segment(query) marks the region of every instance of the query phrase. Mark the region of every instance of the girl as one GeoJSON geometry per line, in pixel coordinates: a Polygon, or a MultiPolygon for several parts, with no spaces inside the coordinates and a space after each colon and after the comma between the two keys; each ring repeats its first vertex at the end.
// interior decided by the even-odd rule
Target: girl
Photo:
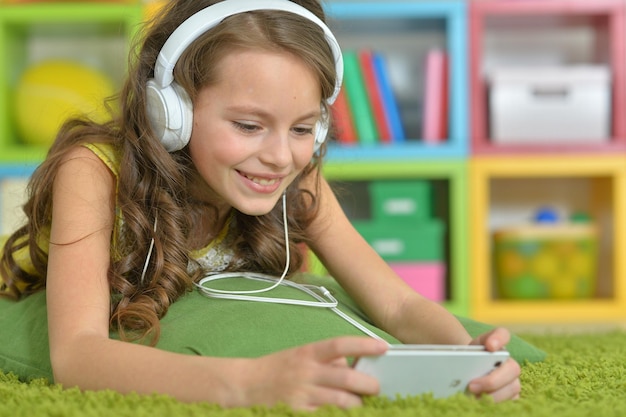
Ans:
{"type": "MultiPolygon", "coordinates": [[[[329,108],[341,84],[341,57],[318,0],[224,0],[177,0],[170,2],[145,35],[138,55],[131,60],[129,77],[121,93],[120,111],[106,125],[76,119],[66,124],[30,183],[30,199],[24,207],[29,221],[5,243],[1,267],[4,292],[17,299],[46,288],[51,363],[56,382],[85,389],[111,388],[122,392],[165,393],[186,401],[211,401],[229,407],[284,402],[298,409],[312,409],[325,404],[347,407],[361,404],[361,397],[378,393],[377,381],[348,367],[347,357],[383,354],[388,345],[372,337],[335,337],[251,359],[192,356],[163,351],[154,346],[160,335],[159,321],[174,302],[210,272],[247,271],[292,276],[302,265],[300,242],[309,246],[375,325],[405,343],[484,344],[490,351],[502,348],[510,338],[502,328],[473,340],[451,313],[411,290],[354,230],[320,172],[319,163],[324,152],[329,108]],[[120,331],[123,341],[110,338],[110,329],[120,331]],[[139,339],[152,343],[127,343],[139,339]]],[[[518,397],[520,365],[511,359],[489,375],[473,381],[469,389],[475,394],[488,394],[498,401],[518,397]]]]}

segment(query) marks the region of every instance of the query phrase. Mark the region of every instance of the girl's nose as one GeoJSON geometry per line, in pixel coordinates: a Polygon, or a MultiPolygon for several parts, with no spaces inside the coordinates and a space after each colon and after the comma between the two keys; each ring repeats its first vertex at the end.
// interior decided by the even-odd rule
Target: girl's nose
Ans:
{"type": "Polygon", "coordinates": [[[260,158],[262,162],[279,167],[286,167],[292,162],[292,155],[289,140],[288,133],[283,133],[274,131],[268,135],[264,141],[262,147],[260,154],[260,158]]]}

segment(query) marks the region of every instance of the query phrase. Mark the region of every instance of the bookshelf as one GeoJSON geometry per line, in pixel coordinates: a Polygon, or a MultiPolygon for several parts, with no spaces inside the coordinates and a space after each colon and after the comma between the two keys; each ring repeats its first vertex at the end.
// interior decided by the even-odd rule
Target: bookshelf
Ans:
{"type": "MultiPolygon", "coordinates": [[[[451,1],[418,2],[398,1],[385,2],[361,1],[331,1],[326,4],[330,26],[344,51],[358,51],[368,49],[382,53],[389,67],[394,94],[399,105],[405,136],[405,141],[386,143],[358,143],[354,146],[330,143],[323,175],[356,200],[351,203],[362,208],[374,204],[362,189],[375,181],[412,180],[429,182],[433,189],[433,199],[437,201],[434,216],[443,223],[445,231],[443,240],[445,273],[443,305],[455,314],[466,315],[469,310],[469,277],[467,273],[467,213],[463,210],[467,196],[467,174],[468,128],[466,67],[467,63],[466,32],[466,1],[451,1]],[[449,59],[446,117],[448,135],[436,143],[426,142],[422,134],[425,89],[424,80],[427,54],[432,50],[444,51],[449,59]]],[[[406,226],[418,232],[420,224],[408,222],[406,226]]],[[[350,216],[351,210],[347,203],[344,207],[350,216]]]]}
{"type": "MultiPolygon", "coordinates": [[[[403,142],[346,145],[330,142],[323,175],[347,193],[361,212],[355,214],[355,222],[372,215],[372,199],[367,191],[370,183],[389,181],[425,182],[432,188],[432,217],[444,225],[442,262],[445,266],[445,296],[442,304],[452,312],[492,323],[531,322],[583,322],[623,320],[626,316],[626,285],[623,254],[626,243],[626,171],[626,45],[626,3],[622,0],[426,0],[422,1],[328,0],[324,2],[330,25],[344,51],[374,50],[384,56],[405,134],[403,142]],[[485,75],[494,64],[506,58],[525,65],[537,58],[537,51],[541,59],[563,59],[578,63],[603,65],[610,69],[610,133],[605,141],[588,143],[505,144],[497,141],[490,135],[489,82],[485,75]],[[594,298],[577,300],[511,300],[500,296],[496,287],[493,266],[493,231],[514,205],[515,221],[526,218],[532,209],[542,203],[557,203],[567,210],[582,209],[597,218],[601,243],[598,288],[594,298]],[[424,140],[425,71],[428,53],[443,50],[448,63],[445,102],[447,135],[434,143],[424,140]],[[530,48],[517,41],[545,36],[545,42],[530,48]]],[[[99,68],[115,80],[121,79],[128,46],[138,24],[157,9],[161,2],[49,2],[22,4],[0,4],[0,53],[11,58],[0,63],[0,185],[11,194],[20,180],[26,178],[46,153],[46,146],[33,146],[22,140],[13,120],[12,105],[15,83],[21,73],[41,55],[82,59],[99,64],[99,68]],[[79,47],[86,38],[95,42],[96,48],[79,47]]],[[[419,230],[417,223],[407,222],[409,230],[419,230]]],[[[313,259],[312,269],[322,273],[313,259]]]]}

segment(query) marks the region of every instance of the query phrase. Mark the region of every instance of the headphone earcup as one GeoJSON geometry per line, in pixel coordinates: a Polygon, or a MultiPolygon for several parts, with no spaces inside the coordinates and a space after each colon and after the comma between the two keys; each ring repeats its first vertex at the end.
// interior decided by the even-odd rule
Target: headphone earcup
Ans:
{"type": "Polygon", "coordinates": [[[162,88],[153,80],[149,80],[146,89],[146,110],[149,121],[153,130],[167,151],[171,152],[179,150],[186,146],[190,139],[193,123],[193,106],[191,100],[185,90],[175,82],[166,87],[162,88]]]}
{"type": "Polygon", "coordinates": [[[325,107],[321,105],[321,116],[316,124],[315,131],[314,148],[314,152],[317,152],[321,146],[326,140],[329,128],[330,121],[325,107]]]}

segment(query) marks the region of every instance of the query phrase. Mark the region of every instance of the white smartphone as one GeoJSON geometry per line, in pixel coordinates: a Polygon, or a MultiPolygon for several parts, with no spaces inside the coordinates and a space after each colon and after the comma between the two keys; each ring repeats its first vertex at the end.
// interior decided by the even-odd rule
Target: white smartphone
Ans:
{"type": "Polygon", "coordinates": [[[392,398],[417,395],[430,393],[436,398],[447,397],[459,392],[465,392],[470,381],[478,377],[486,375],[498,367],[509,358],[509,353],[505,350],[490,352],[486,350],[482,346],[464,345],[391,345],[385,354],[378,356],[370,356],[357,358],[353,364],[354,369],[377,378],[380,385],[380,395],[392,398]]]}

